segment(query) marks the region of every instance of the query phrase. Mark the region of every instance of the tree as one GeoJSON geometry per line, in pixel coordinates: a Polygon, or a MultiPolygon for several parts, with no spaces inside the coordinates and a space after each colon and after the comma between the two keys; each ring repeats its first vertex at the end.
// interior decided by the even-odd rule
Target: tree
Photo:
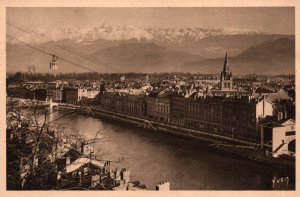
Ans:
{"type": "MultiPolygon", "coordinates": [[[[26,113],[16,106],[7,115],[7,189],[12,190],[32,190],[39,189],[37,190],[59,189],[56,182],[57,170],[56,160],[58,155],[58,144],[65,138],[69,138],[71,137],[64,133],[64,128],[57,126],[52,126],[52,123],[58,120],[82,110],[88,111],[86,108],[81,106],[50,121],[46,118],[51,114],[57,111],[45,110],[39,110],[39,101],[37,101],[33,110],[26,113]]],[[[74,132],[75,139],[76,143],[71,146],[70,148],[78,149],[82,142],[89,143],[94,145],[104,140],[99,130],[94,138],[88,141],[74,132]]]]}

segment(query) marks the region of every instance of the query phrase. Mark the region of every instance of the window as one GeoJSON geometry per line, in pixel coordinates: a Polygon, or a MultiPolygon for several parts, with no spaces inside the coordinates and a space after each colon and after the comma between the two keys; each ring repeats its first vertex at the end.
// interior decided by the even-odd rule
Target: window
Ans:
{"type": "Polygon", "coordinates": [[[285,134],[285,136],[290,136],[295,135],[295,131],[287,131],[285,134]]]}
{"type": "Polygon", "coordinates": [[[87,175],[88,173],[88,167],[84,167],[84,175],[87,175]]]}

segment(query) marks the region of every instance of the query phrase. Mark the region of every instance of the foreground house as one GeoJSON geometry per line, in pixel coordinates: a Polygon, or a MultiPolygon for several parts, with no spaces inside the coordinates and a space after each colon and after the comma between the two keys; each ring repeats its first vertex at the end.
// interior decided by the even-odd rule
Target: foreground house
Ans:
{"type": "Polygon", "coordinates": [[[267,154],[272,156],[275,157],[283,156],[295,157],[296,134],[295,131],[295,121],[292,119],[287,118],[281,119],[280,114],[279,115],[279,120],[275,120],[271,118],[267,119],[260,125],[261,131],[261,147],[265,149],[267,154]]]}
{"type": "Polygon", "coordinates": [[[82,188],[88,189],[96,186],[101,183],[101,181],[105,178],[108,171],[108,168],[106,168],[108,163],[106,163],[93,159],[82,157],[80,157],[71,163],[67,164],[65,168],[60,171],[58,171],[57,178],[58,184],[60,188],[74,189],[78,188],[78,189],[82,188]]]}

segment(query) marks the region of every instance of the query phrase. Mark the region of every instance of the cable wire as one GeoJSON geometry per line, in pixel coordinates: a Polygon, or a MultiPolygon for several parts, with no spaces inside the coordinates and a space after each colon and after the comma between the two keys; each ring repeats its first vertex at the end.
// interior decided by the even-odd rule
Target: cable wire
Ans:
{"type": "Polygon", "coordinates": [[[39,48],[29,44],[18,39],[8,34],[6,34],[7,37],[12,40],[15,40],[21,44],[23,44],[33,49],[37,50],[42,53],[48,55],[52,56],[53,55],[40,49],[39,48]]]}
{"type": "Polygon", "coordinates": [[[29,31],[12,24],[10,22],[6,22],[7,25],[8,23],[8,25],[17,29],[33,36],[39,39],[44,41],[45,43],[46,41],[46,44],[54,46],[59,48],[69,53],[70,54],[72,54],[86,60],[95,64],[99,66],[108,70],[114,71],[114,70],[110,68],[105,68],[107,67],[98,64],[98,63],[83,56],[73,52],[69,50],[54,43],[53,41],[47,40],[46,39],[41,37],[38,33],[32,30],[29,31]]]}
{"type": "MultiPolygon", "coordinates": [[[[30,44],[20,40],[8,34],[6,34],[9,39],[15,40],[20,43],[25,45],[33,49],[37,50],[42,53],[50,56],[53,56],[53,54],[51,54],[43,50],[41,50],[41,49],[30,44]]],[[[96,72],[96,73],[98,72],[94,70],[73,62],[68,60],[61,57],[59,57],[59,59],[65,62],[78,67],[82,68],[91,72],[96,72]]]]}

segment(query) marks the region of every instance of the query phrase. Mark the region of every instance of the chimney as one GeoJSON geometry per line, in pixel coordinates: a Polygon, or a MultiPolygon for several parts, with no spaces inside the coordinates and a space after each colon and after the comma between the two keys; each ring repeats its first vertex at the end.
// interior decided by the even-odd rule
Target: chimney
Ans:
{"type": "Polygon", "coordinates": [[[66,165],[70,164],[71,162],[70,157],[67,156],[66,159],[66,165]]]}
{"type": "Polygon", "coordinates": [[[57,174],[57,180],[60,180],[61,178],[61,174],[62,174],[60,170],[57,174]]]}
{"type": "Polygon", "coordinates": [[[170,189],[170,184],[167,180],[167,182],[160,182],[160,184],[156,185],[156,190],[159,191],[169,191],[170,189]]]}
{"type": "Polygon", "coordinates": [[[80,145],[81,149],[81,153],[84,153],[84,142],[81,142],[81,147],[80,145]]]}
{"type": "Polygon", "coordinates": [[[125,183],[123,184],[128,184],[126,183],[130,182],[130,171],[125,168],[122,172],[121,175],[121,180],[125,183]]]}

